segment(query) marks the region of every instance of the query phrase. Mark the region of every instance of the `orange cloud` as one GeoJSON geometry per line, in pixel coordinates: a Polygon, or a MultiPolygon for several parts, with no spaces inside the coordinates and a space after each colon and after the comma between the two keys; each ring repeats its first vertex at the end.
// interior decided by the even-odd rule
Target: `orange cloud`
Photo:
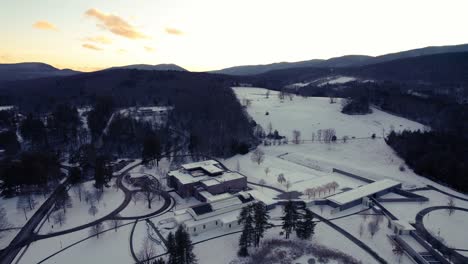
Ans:
{"type": "Polygon", "coordinates": [[[152,47],[146,46],[144,47],[147,52],[153,52],[156,50],[152,47]]]}
{"type": "Polygon", "coordinates": [[[103,50],[102,49],[96,46],[91,44],[86,43],[81,46],[84,48],[94,50],[99,51],[103,50]]]}
{"type": "Polygon", "coordinates": [[[99,27],[105,29],[117,35],[131,39],[144,39],[149,37],[142,33],[137,30],[137,29],[122,18],[116,15],[111,14],[107,14],[96,9],[93,8],[86,11],[85,15],[96,18],[100,23],[96,25],[99,27]]]}
{"type": "Polygon", "coordinates": [[[107,44],[111,44],[112,42],[112,40],[111,39],[104,36],[98,36],[94,37],[89,37],[85,38],[86,41],[95,42],[93,43],[107,44]]]}
{"type": "Polygon", "coordinates": [[[45,21],[41,20],[43,21],[38,21],[33,24],[33,27],[37,29],[44,30],[50,30],[57,31],[58,29],[55,25],[47,21],[45,21]]]}
{"type": "Polygon", "coordinates": [[[182,31],[174,28],[167,28],[165,29],[166,33],[174,35],[182,35],[183,33],[182,31]]]}

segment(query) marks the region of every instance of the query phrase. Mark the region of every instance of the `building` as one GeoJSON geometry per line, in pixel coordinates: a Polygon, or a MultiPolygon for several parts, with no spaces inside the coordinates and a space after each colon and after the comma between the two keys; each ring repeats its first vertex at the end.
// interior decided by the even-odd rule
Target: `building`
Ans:
{"type": "Polygon", "coordinates": [[[239,173],[227,170],[218,162],[214,160],[209,160],[205,161],[197,162],[182,165],[180,169],[168,172],[167,185],[172,188],[183,198],[194,197],[203,202],[209,201],[211,197],[225,193],[236,193],[247,189],[247,178],[239,173]]]}
{"type": "Polygon", "coordinates": [[[180,210],[175,212],[174,221],[181,226],[183,224],[188,232],[193,235],[217,228],[221,228],[227,230],[233,229],[239,226],[238,222],[238,217],[242,208],[255,202],[254,197],[245,192],[240,192],[236,194],[225,193],[220,195],[211,196],[209,201],[189,208],[180,210]]]}
{"type": "Polygon", "coordinates": [[[398,220],[393,220],[388,222],[388,227],[393,230],[394,233],[398,235],[409,235],[411,231],[415,231],[416,230],[408,221],[398,220]]]}
{"type": "Polygon", "coordinates": [[[388,179],[384,179],[379,181],[373,182],[366,185],[360,186],[354,189],[347,191],[331,196],[327,198],[328,203],[333,207],[335,207],[335,211],[341,211],[355,206],[362,203],[368,197],[372,197],[376,198],[392,191],[393,189],[401,187],[401,183],[393,180],[388,179]]]}

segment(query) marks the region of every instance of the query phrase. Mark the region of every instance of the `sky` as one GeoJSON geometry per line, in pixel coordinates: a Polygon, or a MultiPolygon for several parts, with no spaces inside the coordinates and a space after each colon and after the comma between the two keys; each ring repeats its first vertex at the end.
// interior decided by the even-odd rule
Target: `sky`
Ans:
{"type": "Polygon", "coordinates": [[[0,63],[33,62],[44,62],[59,68],[69,68],[82,71],[92,71],[114,66],[141,64],[175,63],[191,71],[215,70],[232,66],[315,59],[323,59],[350,54],[377,55],[428,46],[451,45],[468,43],[468,1],[464,0],[261,0],[0,0],[0,63]]]}

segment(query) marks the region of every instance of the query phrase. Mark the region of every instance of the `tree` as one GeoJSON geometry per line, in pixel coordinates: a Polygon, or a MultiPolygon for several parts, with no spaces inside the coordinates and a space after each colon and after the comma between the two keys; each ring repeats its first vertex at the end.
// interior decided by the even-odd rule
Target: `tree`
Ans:
{"type": "Polygon", "coordinates": [[[238,159],[236,162],[236,171],[239,172],[240,172],[241,169],[240,162],[238,159]]]}
{"type": "MultiPolygon", "coordinates": [[[[81,180],[81,171],[79,167],[72,167],[71,169],[70,167],[69,173],[70,181],[72,184],[76,184],[80,182],[81,180]]],[[[81,197],[80,200],[81,202],[81,197]]]]}
{"type": "Polygon", "coordinates": [[[294,144],[300,144],[301,142],[301,132],[297,130],[293,130],[293,140],[292,140],[294,144]]]}
{"type": "Polygon", "coordinates": [[[144,241],[143,239],[142,247],[138,255],[140,260],[138,263],[151,264],[151,262],[150,258],[154,257],[156,253],[156,249],[153,242],[147,237],[145,237],[144,241]]]}
{"type": "Polygon", "coordinates": [[[401,260],[404,253],[404,249],[395,241],[391,240],[393,241],[393,247],[392,251],[394,255],[398,258],[398,263],[401,263],[401,260]]]}
{"type": "Polygon", "coordinates": [[[266,167],[264,170],[266,177],[268,177],[268,174],[270,171],[269,167],[266,167]]]}
{"type": "Polygon", "coordinates": [[[305,188],[304,194],[307,195],[309,200],[310,200],[312,195],[315,197],[315,188],[307,188],[306,190],[305,188]]]}
{"type": "Polygon", "coordinates": [[[159,162],[162,157],[162,151],[161,142],[159,136],[156,134],[155,134],[147,136],[144,140],[143,145],[142,159],[145,164],[149,161],[152,160],[156,160],[157,166],[159,166],[159,162]]]}
{"type": "Polygon", "coordinates": [[[249,255],[248,250],[249,247],[253,244],[255,239],[254,232],[254,226],[253,207],[251,206],[245,206],[247,207],[243,207],[240,213],[238,220],[238,224],[242,224],[243,225],[242,232],[239,242],[239,248],[238,255],[244,257],[249,255]]]}
{"type": "Polygon", "coordinates": [[[267,128],[268,134],[266,135],[271,136],[273,131],[273,127],[271,122],[269,122],[267,126],[267,128]]]}
{"type": "Polygon", "coordinates": [[[311,211],[306,208],[304,209],[305,213],[304,214],[301,218],[297,223],[296,232],[297,237],[304,240],[306,239],[310,239],[313,235],[314,233],[314,229],[316,224],[313,220],[313,215],[311,211]]]}
{"type": "Polygon", "coordinates": [[[64,212],[60,210],[60,211],[55,212],[52,216],[52,218],[55,224],[59,224],[61,226],[65,223],[66,219],[66,216],[64,212]]]}
{"type": "Polygon", "coordinates": [[[64,213],[66,213],[66,209],[72,207],[72,203],[71,198],[67,190],[68,189],[62,188],[57,194],[57,196],[55,204],[55,209],[62,209],[64,213]]]}
{"type": "Polygon", "coordinates": [[[368,224],[368,230],[372,238],[374,237],[374,236],[379,230],[380,229],[379,222],[377,219],[375,219],[371,220],[368,224]]]}
{"type": "MultiPolygon", "coordinates": [[[[122,221],[120,219],[116,218],[115,218],[111,220],[111,227],[114,228],[114,229],[116,233],[118,228],[122,223],[122,221]]],[[[119,215],[116,215],[116,217],[119,217],[119,215]]]]}
{"type": "Polygon", "coordinates": [[[364,224],[362,223],[360,223],[359,229],[359,233],[360,239],[364,233],[364,224]]]}
{"type": "Polygon", "coordinates": [[[265,94],[265,98],[267,98],[268,99],[270,95],[270,90],[267,89],[265,94]]]}
{"type": "Polygon", "coordinates": [[[102,222],[98,222],[100,223],[97,223],[92,226],[91,225],[90,232],[89,230],[91,236],[96,236],[97,240],[99,238],[99,234],[103,231],[104,227],[103,223],[102,222]]]}
{"type": "Polygon", "coordinates": [[[194,253],[193,252],[193,247],[192,242],[189,235],[185,229],[182,225],[180,225],[177,230],[175,234],[175,236],[176,250],[179,262],[177,263],[184,264],[195,264],[197,263],[197,259],[194,253]]]}
{"type": "Polygon", "coordinates": [[[283,222],[282,225],[282,229],[284,230],[285,234],[285,238],[288,239],[291,233],[296,229],[298,220],[299,218],[299,214],[295,205],[290,199],[283,207],[283,215],[281,218],[283,222]]]}
{"type": "Polygon", "coordinates": [[[256,148],[258,149],[254,150],[251,156],[251,160],[259,165],[264,161],[264,157],[265,153],[260,149],[256,148]]]}
{"type": "Polygon", "coordinates": [[[80,203],[82,200],[83,189],[81,184],[75,184],[72,188],[73,191],[79,198],[80,203]]]}
{"type": "Polygon", "coordinates": [[[451,207],[447,209],[449,215],[452,215],[454,212],[455,211],[453,207],[457,206],[455,205],[455,201],[453,197],[449,197],[448,200],[447,206],[451,207]]]}
{"type": "Polygon", "coordinates": [[[167,263],[163,260],[165,259],[159,258],[155,260],[152,264],[165,264],[167,263]]]}
{"type": "Polygon", "coordinates": [[[99,156],[96,160],[94,177],[95,181],[95,187],[99,189],[102,189],[107,182],[109,182],[112,176],[112,172],[108,164],[108,159],[104,156],[99,156]]]}
{"type": "Polygon", "coordinates": [[[35,203],[31,201],[34,201],[33,197],[32,199],[32,194],[25,194],[27,195],[22,195],[18,197],[17,204],[17,208],[18,210],[22,210],[24,214],[26,220],[28,220],[27,213],[27,211],[33,210],[34,209],[35,203]],[[34,206],[32,206],[33,204],[34,206]]]}
{"type": "Polygon", "coordinates": [[[269,222],[270,218],[266,207],[263,203],[259,202],[258,202],[253,205],[254,232],[254,247],[258,247],[260,243],[260,241],[263,237],[266,230],[272,226],[269,222]]]}
{"type": "Polygon", "coordinates": [[[156,198],[158,196],[158,192],[156,191],[152,185],[146,184],[142,186],[142,194],[144,198],[147,203],[148,209],[151,209],[152,203],[156,198]]]}
{"type": "MultiPolygon", "coordinates": [[[[8,220],[5,209],[2,207],[0,207],[0,230],[2,230],[7,229],[11,227],[11,225],[8,220]]],[[[2,232],[0,232],[0,240],[2,237],[2,232]]]]}
{"type": "Polygon", "coordinates": [[[177,264],[179,263],[178,260],[179,259],[177,255],[177,247],[174,235],[171,231],[168,235],[167,240],[167,249],[169,257],[168,258],[168,264],[177,264]]]}
{"type": "Polygon", "coordinates": [[[98,212],[98,208],[94,205],[91,205],[89,209],[88,208],[88,213],[94,217],[98,212]]]}
{"type": "Polygon", "coordinates": [[[278,183],[283,184],[285,181],[286,183],[286,179],[283,173],[279,173],[281,174],[278,174],[277,179],[278,183]]]}

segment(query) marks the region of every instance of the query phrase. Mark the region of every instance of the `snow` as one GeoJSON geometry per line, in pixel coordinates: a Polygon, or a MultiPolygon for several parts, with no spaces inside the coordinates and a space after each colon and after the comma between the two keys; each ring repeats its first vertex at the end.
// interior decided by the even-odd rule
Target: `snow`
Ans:
{"type": "MultiPolygon", "coordinates": [[[[5,197],[0,197],[0,207],[3,207],[5,209],[7,221],[11,224],[12,227],[23,227],[25,224],[34,214],[40,207],[45,200],[46,200],[48,195],[44,196],[44,195],[33,195],[32,196],[36,204],[33,210],[26,210],[26,218],[23,209],[18,209],[17,205],[21,195],[9,198],[5,197]]],[[[16,235],[20,230],[18,229],[13,229],[15,230],[5,231],[0,234],[0,250],[8,246],[11,241],[16,235]]]]}
{"type": "Polygon", "coordinates": [[[453,248],[462,249],[468,249],[468,245],[466,235],[460,235],[460,231],[461,232],[468,230],[468,212],[462,211],[454,211],[451,216],[447,210],[436,210],[427,214],[423,219],[423,223],[427,230],[431,232],[434,236],[442,238],[445,242],[445,244],[453,248]]]}
{"type": "Polygon", "coordinates": [[[14,106],[10,105],[6,106],[0,106],[0,111],[5,111],[10,110],[14,108],[14,106]]]}
{"type": "Polygon", "coordinates": [[[338,204],[342,205],[359,199],[390,188],[400,185],[400,183],[389,179],[382,180],[365,185],[352,190],[341,193],[328,198],[327,199],[332,201],[338,204]]]}
{"type": "Polygon", "coordinates": [[[342,84],[347,83],[353,81],[357,80],[356,79],[355,77],[339,76],[334,76],[336,77],[327,78],[326,81],[324,81],[318,84],[318,86],[322,86],[328,84],[342,84]]]}
{"type": "MultiPolygon", "coordinates": [[[[104,192],[100,201],[96,201],[95,205],[98,210],[95,216],[92,215],[88,212],[91,205],[85,201],[85,192],[87,191],[93,193],[97,190],[94,186],[94,181],[88,181],[80,184],[82,189],[82,201],[80,201],[78,193],[73,190],[73,186],[68,192],[71,200],[71,207],[66,209],[65,217],[65,221],[62,226],[58,223],[54,223],[53,219],[55,214],[63,210],[59,210],[51,213],[50,221],[45,221],[39,231],[42,234],[51,233],[68,229],[88,223],[107,215],[118,207],[124,200],[124,193],[119,189],[112,187],[104,188],[104,192]]],[[[111,187],[115,184],[115,178],[110,183],[111,187]]]]}
{"type": "Polygon", "coordinates": [[[131,216],[133,217],[138,216],[142,216],[147,215],[160,209],[164,204],[164,200],[161,196],[161,199],[157,198],[153,201],[151,205],[151,209],[148,208],[148,204],[146,200],[131,201],[119,214],[120,215],[126,217],[131,216]]]}

